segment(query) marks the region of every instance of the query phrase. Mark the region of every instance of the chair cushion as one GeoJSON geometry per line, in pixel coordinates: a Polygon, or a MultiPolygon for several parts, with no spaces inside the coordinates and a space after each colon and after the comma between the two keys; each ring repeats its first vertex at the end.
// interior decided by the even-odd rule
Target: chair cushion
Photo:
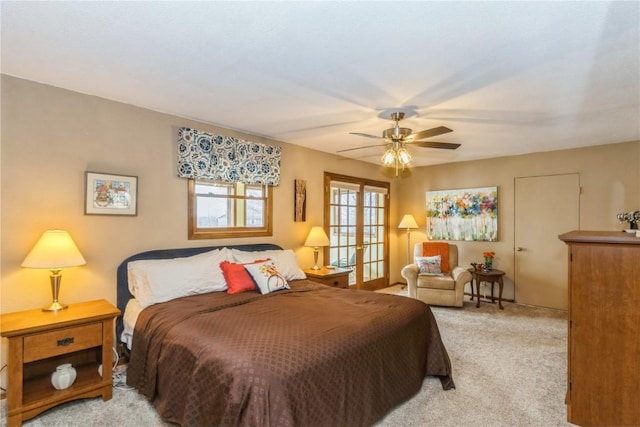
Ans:
{"type": "Polygon", "coordinates": [[[429,275],[423,274],[419,274],[417,280],[417,288],[426,288],[446,290],[455,290],[455,282],[450,274],[449,275],[439,276],[429,275]]]}
{"type": "Polygon", "coordinates": [[[439,255],[441,256],[441,269],[443,273],[447,273],[450,271],[449,256],[449,244],[444,242],[422,242],[422,256],[427,257],[439,255]]]}

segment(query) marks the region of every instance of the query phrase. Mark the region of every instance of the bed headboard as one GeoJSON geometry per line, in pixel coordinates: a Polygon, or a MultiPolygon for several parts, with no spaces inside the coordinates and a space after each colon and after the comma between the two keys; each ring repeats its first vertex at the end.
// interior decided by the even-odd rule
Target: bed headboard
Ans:
{"type": "Polygon", "coordinates": [[[277,245],[264,243],[266,244],[255,244],[233,245],[216,246],[185,248],[153,250],[139,253],[131,256],[126,259],[118,266],[117,273],[117,306],[120,310],[121,314],[116,320],[116,342],[120,343],[120,337],[124,327],[122,317],[128,301],[133,297],[129,291],[128,282],[128,263],[133,261],[157,259],[166,259],[187,257],[199,254],[205,252],[226,247],[246,251],[278,250],[283,249],[277,245]]]}

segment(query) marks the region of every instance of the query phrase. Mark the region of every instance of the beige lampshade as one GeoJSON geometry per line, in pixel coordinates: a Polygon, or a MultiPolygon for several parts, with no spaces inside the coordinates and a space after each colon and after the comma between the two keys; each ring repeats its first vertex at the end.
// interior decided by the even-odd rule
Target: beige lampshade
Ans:
{"type": "Polygon", "coordinates": [[[330,245],[330,241],[326,234],[324,230],[321,226],[314,226],[309,233],[304,245],[307,246],[317,247],[330,245]]]}
{"type": "Polygon", "coordinates": [[[418,228],[418,226],[414,218],[411,214],[405,214],[402,219],[398,227],[399,228],[405,228],[407,229],[418,228]]]}
{"type": "Polygon", "coordinates": [[[55,270],[70,267],[78,266],[86,264],[85,260],[67,231],[61,230],[46,230],[39,240],[29,253],[22,263],[22,267],[48,269],[55,270]]]}

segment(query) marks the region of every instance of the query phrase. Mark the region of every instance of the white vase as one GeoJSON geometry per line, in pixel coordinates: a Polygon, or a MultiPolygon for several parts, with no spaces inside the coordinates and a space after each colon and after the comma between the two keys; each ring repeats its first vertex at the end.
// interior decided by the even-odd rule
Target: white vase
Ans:
{"type": "Polygon", "coordinates": [[[74,383],[77,374],[75,369],[70,363],[66,363],[58,366],[53,374],[52,373],[51,380],[52,384],[55,388],[59,390],[66,389],[74,383]]]}

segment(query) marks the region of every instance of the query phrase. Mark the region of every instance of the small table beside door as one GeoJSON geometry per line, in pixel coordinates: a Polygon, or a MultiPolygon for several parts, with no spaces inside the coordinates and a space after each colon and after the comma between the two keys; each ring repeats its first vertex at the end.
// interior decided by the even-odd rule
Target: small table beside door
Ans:
{"type": "Polygon", "coordinates": [[[349,268],[342,268],[338,267],[330,269],[323,267],[317,270],[311,269],[303,270],[309,280],[329,286],[346,289],[349,289],[349,274],[353,271],[349,268]]]}
{"type": "Polygon", "coordinates": [[[469,269],[473,277],[471,285],[471,301],[474,297],[474,281],[476,287],[477,301],[476,308],[480,307],[480,295],[479,290],[481,282],[491,283],[491,300],[493,304],[495,302],[494,293],[494,284],[497,282],[499,286],[499,294],[498,303],[499,309],[503,310],[502,302],[503,286],[503,277],[505,272],[497,269],[487,270],[481,270],[469,269]]]}

